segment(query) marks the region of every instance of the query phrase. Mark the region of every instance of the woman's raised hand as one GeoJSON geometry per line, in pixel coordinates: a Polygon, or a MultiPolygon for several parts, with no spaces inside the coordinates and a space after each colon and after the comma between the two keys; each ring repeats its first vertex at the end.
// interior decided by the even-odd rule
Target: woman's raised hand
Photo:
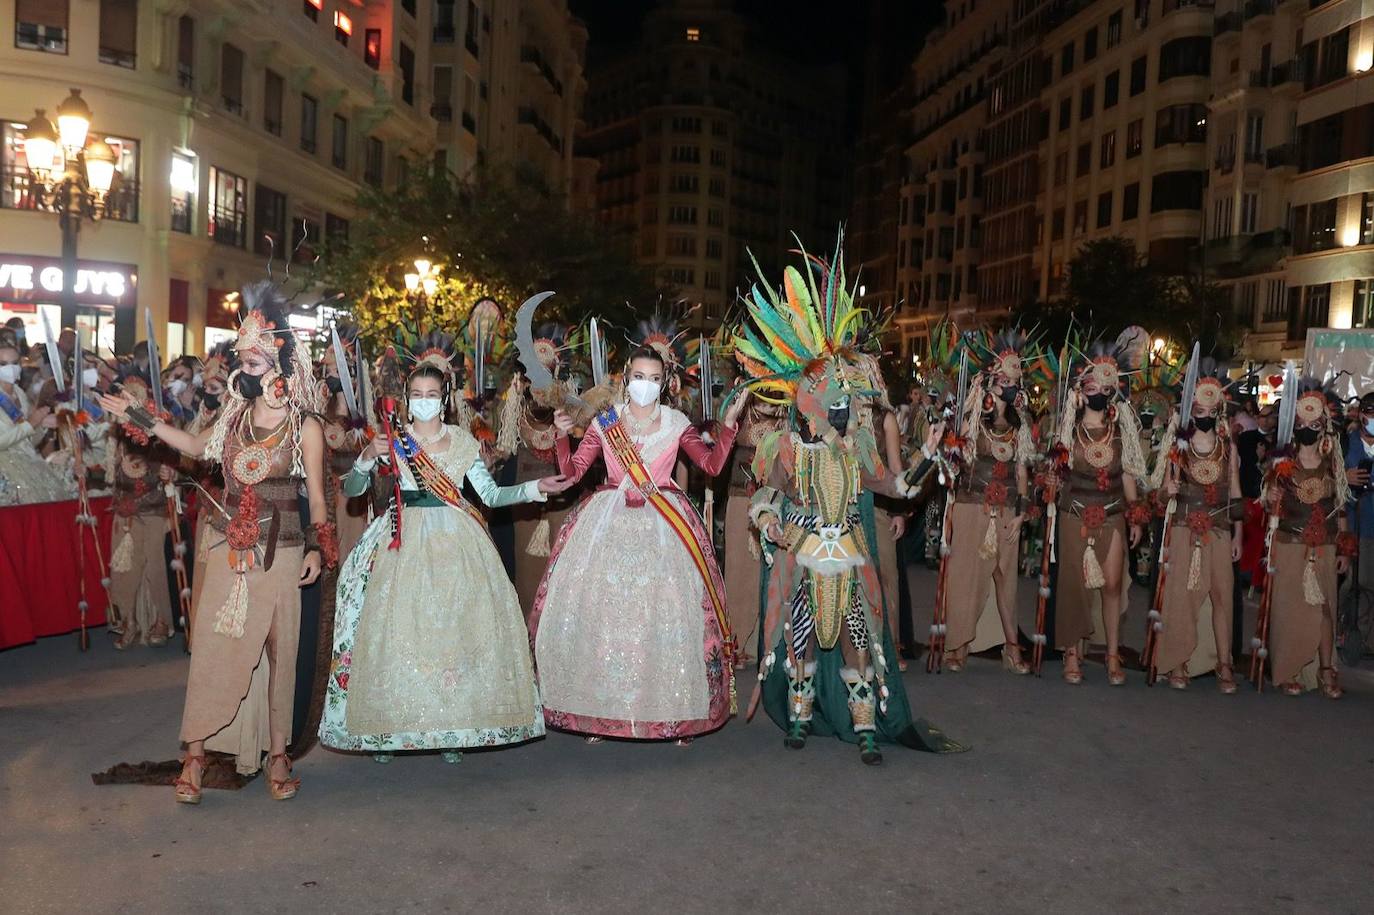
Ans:
{"type": "Polygon", "coordinates": [[[565,436],[569,435],[574,427],[572,417],[565,411],[560,409],[555,411],[553,419],[553,423],[560,434],[565,436]]]}

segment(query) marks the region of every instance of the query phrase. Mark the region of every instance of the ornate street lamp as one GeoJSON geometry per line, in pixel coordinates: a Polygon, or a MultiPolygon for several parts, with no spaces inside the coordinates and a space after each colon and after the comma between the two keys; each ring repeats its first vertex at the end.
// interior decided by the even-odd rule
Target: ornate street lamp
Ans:
{"type": "Polygon", "coordinates": [[[77,239],[84,219],[96,221],[104,217],[108,195],[115,179],[117,158],[110,146],[100,139],[89,137],[92,115],[78,88],[72,88],[70,96],[57,107],[57,126],[47,118],[44,109],[39,109],[25,127],[24,149],[30,180],[30,192],[37,207],[56,211],[61,226],[63,285],[61,299],[62,327],[75,327],[78,310],[75,297],[77,270],[77,239]]]}

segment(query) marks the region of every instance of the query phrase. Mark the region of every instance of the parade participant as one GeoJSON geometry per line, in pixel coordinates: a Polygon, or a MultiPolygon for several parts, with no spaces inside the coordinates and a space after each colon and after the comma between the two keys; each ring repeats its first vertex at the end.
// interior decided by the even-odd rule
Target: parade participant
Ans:
{"type": "MultiPolygon", "coordinates": [[[[1268,612],[1268,638],[1255,648],[1268,653],[1273,680],[1290,697],[1319,686],[1324,696],[1337,700],[1343,693],[1334,664],[1334,633],[1338,576],[1346,573],[1359,544],[1356,535],[1346,531],[1346,509],[1351,493],[1344,470],[1338,434],[1327,411],[1327,392],[1317,379],[1302,378],[1291,393],[1285,386],[1284,399],[1297,395],[1293,410],[1282,413],[1292,425],[1291,438],[1297,449],[1279,448],[1266,471],[1263,495],[1271,538],[1268,584],[1261,616],[1268,612]]],[[[1280,443],[1289,440],[1288,430],[1278,429],[1280,443]]]]}
{"type": "Polygon", "coordinates": [[[344,368],[352,382],[355,371],[366,369],[357,358],[357,349],[361,344],[358,327],[349,323],[337,322],[334,329],[340,343],[337,348],[332,344],[325,347],[321,364],[324,435],[331,478],[328,482],[326,496],[334,502],[335,516],[339,534],[340,557],[348,556],[370,522],[370,493],[347,494],[342,484],[365,447],[367,432],[362,412],[364,405],[357,402],[356,387],[351,392],[358,415],[352,413],[344,390],[337,356],[340,348],[348,365],[344,368]]]}
{"type": "Polygon", "coordinates": [[[724,576],[730,627],[737,645],[736,667],[742,667],[756,660],[760,620],[762,615],[762,574],[760,535],[750,516],[750,504],[758,485],[752,474],[752,467],[759,444],[770,435],[781,430],[786,422],[786,408],[752,398],[742,417],[730,463],[728,496],[726,501],[724,532],[724,576]]]}
{"type": "Polygon", "coordinates": [[[1105,642],[1108,681],[1112,686],[1124,685],[1126,677],[1119,652],[1121,619],[1124,614],[1130,579],[1126,572],[1126,549],[1136,547],[1151,516],[1150,506],[1139,497],[1147,476],[1138,421],[1128,401],[1121,396],[1117,348],[1100,342],[1091,345],[1063,404],[1056,444],[1051,450],[1049,472],[1055,476],[1058,513],[1056,551],[1058,556],[1053,644],[1064,652],[1063,680],[1071,684],[1082,683],[1081,663],[1083,642],[1094,634],[1094,594],[1100,598],[1101,636],[1105,642]]]}
{"type": "Polygon", "coordinates": [[[984,366],[974,377],[961,414],[959,438],[949,453],[956,470],[948,516],[946,586],[942,588],[945,655],[942,669],[962,671],[990,596],[994,596],[1002,637],[1002,663],[1005,670],[1018,675],[1030,674],[1030,666],[1021,656],[1016,610],[1017,574],[1022,525],[1026,515],[1029,480],[1028,467],[1035,457],[1023,378],[1022,354],[1028,341],[1024,331],[1008,330],[990,340],[984,366]]]}
{"type": "Polygon", "coordinates": [[[173,361],[161,375],[164,388],[164,406],[171,413],[174,423],[184,428],[196,415],[196,400],[198,392],[195,381],[198,375],[203,378],[201,361],[191,356],[181,356],[173,361]]]}
{"type": "MultiPolygon", "coordinates": [[[[1351,488],[1355,518],[1354,531],[1358,537],[1358,557],[1354,575],[1348,577],[1344,585],[1348,590],[1374,588],[1374,488],[1370,470],[1374,467],[1374,391],[1363,395],[1359,400],[1360,420],[1357,433],[1350,437],[1345,456],[1346,476],[1351,488]]],[[[1358,620],[1362,650],[1374,648],[1374,604],[1368,601],[1359,600],[1360,614],[1358,620]]]]}
{"type": "MultiPolygon", "coordinates": [[[[832,262],[806,263],[806,277],[790,265],[784,272],[783,293],[755,285],[748,301],[750,322],[734,338],[735,353],[759,398],[791,407],[796,420],[758,445],[753,474],[762,484],[753,498],[752,516],[770,543],[758,697],[774,721],[786,729],[785,746],[802,749],[811,733],[833,735],[858,745],[864,764],[881,763],[880,738],[942,753],[964,749],[921,721],[912,721],[901,677],[889,675],[896,654],[883,612],[871,503],[863,498],[865,490],[903,499],[913,491],[906,479],[889,474],[872,431],[860,425],[862,398],[876,395],[857,359],[856,342],[863,337],[863,315],[845,281],[839,248],[832,262]]],[[[944,431],[939,422],[931,427],[927,449],[944,431]]]]}
{"type": "Polygon", "coordinates": [[[605,737],[688,740],[722,726],[731,713],[733,676],[728,655],[723,583],[712,546],[699,514],[673,479],[673,470],[682,454],[713,478],[725,467],[746,399],[737,399],[709,447],[684,413],[660,403],[678,369],[652,342],[630,352],[624,383],[628,399],[598,413],[574,454],[567,437],[575,422],[568,412],[559,409],[553,418],[560,434],[555,445],[561,471],[575,484],[600,460],[605,464],[607,483],[578,506],[565,522],[556,541],[530,617],[547,724],[586,735],[590,743],[605,737]]]}
{"type": "Polygon", "coordinates": [[[20,353],[14,338],[7,332],[0,336],[0,506],[55,501],[71,497],[60,476],[39,454],[36,446],[49,432],[57,428],[57,418],[50,407],[40,406],[30,409],[30,400],[20,385],[20,353]]]}
{"type": "MultiPolygon", "coordinates": [[[[905,574],[904,565],[899,559],[899,542],[905,535],[910,507],[908,501],[876,495],[873,507],[879,575],[885,616],[890,619],[898,613],[899,606],[900,578],[905,574]]],[[[901,474],[905,466],[898,420],[888,395],[886,384],[876,358],[868,353],[859,358],[859,366],[865,377],[867,388],[875,393],[860,400],[859,422],[872,433],[886,470],[893,475],[901,474]]],[[[906,661],[899,656],[897,662],[898,670],[906,671],[906,661]]]]}
{"type": "Polygon", "coordinates": [[[455,382],[453,337],[435,331],[422,341],[402,341],[408,363],[406,424],[392,426],[393,415],[383,414],[383,430],[359,457],[344,482],[344,491],[353,496],[370,490],[376,462],[388,463],[396,483],[390,511],[371,522],[339,576],[329,693],[319,735],[326,747],[371,751],[378,762],[388,762],[396,751],[441,750],[446,762],[458,762],[463,748],[519,743],[543,735],[545,726],[531,663],[528,637],[514,587],[507,577],[479,511],[461,495],[465,480],[489,508],[542,500],[570,485],[557,475],[508,487],[497,487],[481,457],[479,444],[466,428],[446,422],[463,390],[455,382]]]}
{"type": "MultiPolygon", "coordinates": [[[[111,483],[113,520],[109,573],[110,632],[121,635],[113,647],[122,651],[138,644],[165,645],[172,629],[171,597],[167,585],[164,540],[169,530],[163,482],[171,468],[164,468],[165,448],[138,430],[130,430],[116,429],[107,450],[106,478],[111,483]]],[[[124,392],[151,414],[156,414],[146,382],[136,373],[120,379],[124,392]]]]}
{"type": "Polygon", "coordinates": [[[1219,690],[1226,695],[1237,692],[1231,652],[1231,609],[1234,569],[1242,548],[1239,461],[1225,414],[1228,384],[1224,371],[1211,360],[1202,360],[1194,388],[1183,395],[1190,415],[1185,421],[1174,415],[1161,441],[1152,483],[1168,501],[1167,564],[1158,582],[1158,610],[1149,614],[1157,632],[1153,657],[1148,659],[1152,670],[1167,671],[1171,688],[1186,689],[1190,677],[1215,670],[1219,690]]]}
{"type": "Polygon", "coordinates": [[[324,486],[324,446],[317,389],[304,346],[287,325],[289,305],[276,286],[264,281],[243,289],[244,314],[234,346],[241,365],[230,377],[228,395],[212,428],[194,435],[157,419],[127,393],[102,398],[102,407],[148,436],[154,436],[185,454],[222,464],[225,478],[224,507],[211,515],[211,543],[192,630],[193,651],[180,736],[188,750],[175,793],[180,803],[200,803],[205,741],[229,727],[239,715],[256,669],[267,662],[270,743],[267,785],[274,800],[294,798],[298,788],[286,750],[291,732],[301,609],[299,588],[315,582],[324,566],[337,562],[337,537],[328,517],[324,486]],[[301,515],[297,494],[304,480],[310,517],[301,515]]]}

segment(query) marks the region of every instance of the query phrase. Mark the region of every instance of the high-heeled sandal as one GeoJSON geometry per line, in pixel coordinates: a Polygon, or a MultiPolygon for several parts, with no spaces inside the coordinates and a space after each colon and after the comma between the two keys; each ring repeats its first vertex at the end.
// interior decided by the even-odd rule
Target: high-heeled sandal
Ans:
{"type": "Polygon", "coordinates": [[[1235,695],[1238,691],[1238,687],[1234,677],[1233,667],[1231,663],[1227,662],[1223,662],[1218,664],[1215,670],[1219,690],[1222,694],[1229,695],[1235,695]]]}
{"type": "Polygon", "coordinates": [[[279,801],[288,800],[296,796],[300,783],[300,778],[291,777],[292,765],[290,758],[286,753],[270,755],[268,763],[268,775],[267,782],[270,794],[273,799],[279,801]],[[271,776],[270,771],[271,766],[279,759],[285,761],[287,767],[288,775],[287,779],[276,779],[271,776]]]}
{"type": "Polygon", "coordinates": [[[963,672],[965,665],[965,659],[960,656],[959,652],[955,651],[950,651],[945,653],[942,666],[945,671],[953,673],[963,672]]]}
{"type": "Polygon", "coordinates": [[[1076,649],[1065,650],[1063,658],[1064,666],[1062,676],[1065,682],[1072,685],[1079,685],[1084,681],[1081,669],[1081,660],[1076,649]]]}
{"type": "Polygon", "coordinates": [[[1322,694],[1329,699],[1340,699],[1343,695],[1343,690],[1340,685],[1337,672],[1334,667],[1321,667],[1318,672],[1318,678],[1322,694]]]}
{"type": "Polygon", "coordinates": [[[206,758],[204,754],[188,755],[184,758],[182,774],[175,782],[175,799],[177,803],[196,805],[202,802],[202,788],[185,777],[187,768],[190,764],[194,763],[199,766],[202,778],[206,767],[206,758]]]}
{"type": "Polygon", "coordinates": [[[1003,669],[1016,675],[1027,675],[1031,673],[1030,664],[1023,659],[1019,645],[1004,644],[1002,651],[1002,663],[1003,669]]]}
{"type": "Polygon", "coordinates": [[[1291,680],[1281,684],[1281,690],[1285,695],[1294,697],[1301,696],[1305,691],[1303,685],[1299,682],[1295,680],[1291,680]]]}
{"type": "Polygon", "coordinates": [[[1179,668],[1170,672],[1167,679],[1168,685],[1171,689],[1180,690],[1186,690],[1189,686],[1189,677],[1185,668],[1179,668]]]}
{"type": "Polygon", "coordinates": [[[1126,683],[1126,676],[1120,656],[1114,653],[1106,654],[1105,663],[1107,668],[1109,685],[1114,686],[1120,686],[1126,683]]]}
{"type": "Polygon", "coordinates": [[[604,737],[593,735],[587,735],[583,737],[585,744],[592,745],[599,744],[604,742],[604,737]]]}

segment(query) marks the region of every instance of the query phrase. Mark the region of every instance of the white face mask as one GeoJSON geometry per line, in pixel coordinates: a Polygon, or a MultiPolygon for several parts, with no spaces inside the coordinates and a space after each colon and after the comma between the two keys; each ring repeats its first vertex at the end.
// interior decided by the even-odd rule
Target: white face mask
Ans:
{"type": "Polygon", "coordinates": [[[203,375],[200,373],[195,373],[191,379],[191,383],[194,387],[199,388],[203,386],[203,375]]]}
{"type": "Polygon", "coordinates": [[[409,401],[409,411],[412,418],[417,421],[424,422],[432,420],[440,415],[442,411],[442,401],[437,398],[419,398],[411,397],[409,401]]]}
{"type": "Polygon", "coordinates": [[[647,379],[632,379],[627,386],[627,392],[632,402],[641,407],[650,405],[658,400],[661,390],[661,384],[647,379]]]}
{"type": "Polygon", "coordinates": [[[0,365],[0,381],[10,384],[14,384],[19,380],[22,370],[20,365],[16,363],[0,365]]]}
{"type": "Polygon", "coordinates": [[[173,396],[179,396],[187,389],[187,383],[184,379],[178,378],[174,378],[169,382],[168,389],[173,396]]]}
{"type": "Polygon", "coordinates": [[[87,388],[93,388],[98,384],[99,378],[98,370],[93,368],[83,369],[82,376],[82,383],[87,388]]]}

